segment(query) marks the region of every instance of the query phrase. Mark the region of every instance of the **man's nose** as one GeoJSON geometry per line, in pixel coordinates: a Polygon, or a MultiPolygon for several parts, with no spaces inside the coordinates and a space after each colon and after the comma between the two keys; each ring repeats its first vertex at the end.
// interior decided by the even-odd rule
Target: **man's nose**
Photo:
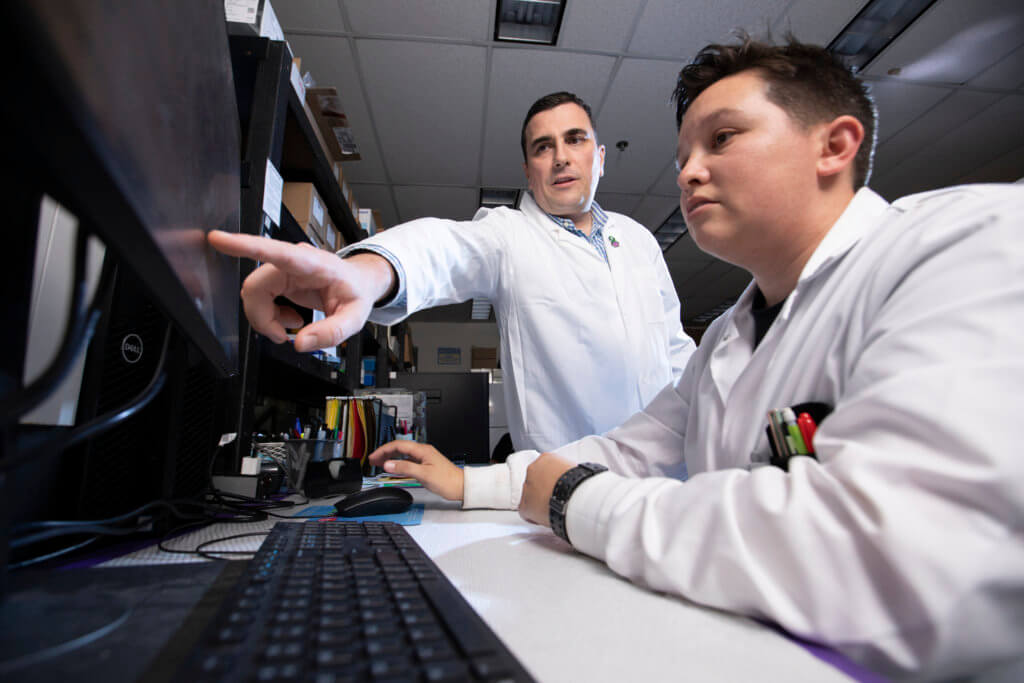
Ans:
{"type": "Polygon", "coordinates": [[[554,153],[553,160],[556,167],[560,168],[568,164],[568,155],[566,146],[561,144],[556,144],[554,148],[554,153]]]}
{"type": "Polygon", "coordinates": [[[708,174],[706,167],[696,155],[691,155],[679,170],[676,181],[680,190],[685,192],[689,186],[707,182],[708,174]]]}

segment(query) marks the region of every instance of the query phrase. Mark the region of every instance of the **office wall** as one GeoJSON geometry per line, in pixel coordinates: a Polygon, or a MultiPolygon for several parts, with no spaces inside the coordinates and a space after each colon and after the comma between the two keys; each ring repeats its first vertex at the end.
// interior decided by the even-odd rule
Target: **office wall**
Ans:
{"type": "Polygon", "coordinates": [[[439,323],[415,322],[410,324],[414,345],[418,348],[417,372],[440,372],[469,371],[471,367],[471,347],[499,347],[500,339],[496,323],[487,322],[475,323],[439,323]],[[438,363],[438,348],[459,348],[459,363],[442,365],[438,363]]]}

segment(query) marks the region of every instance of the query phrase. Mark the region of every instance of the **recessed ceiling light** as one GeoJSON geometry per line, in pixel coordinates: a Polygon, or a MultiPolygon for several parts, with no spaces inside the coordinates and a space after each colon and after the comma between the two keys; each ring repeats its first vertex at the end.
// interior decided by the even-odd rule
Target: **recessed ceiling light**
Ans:
{"type": "Polygon", "coordinates": [[[479,195],[479,206],[484,207],[492,207],[505,206],[513,208],[518,206],[520,198],[520,189],[495,188],[481,187],[479,195]]]}
{"type": "Polygon", "coordinates": [[[496,12],[494,40],[500,41],[555,45],[557,40],[564,11],[565,0],[498,0],[496,7],[496,12]]]}
{"type": "Polygon", "coordinates": [[[936,0],[871,0],[829,45],[828,49],[837,55],[843,63],[855,71],[861,71],[900,34],[932,5],[936,0]]]}
{"type": "Polygon", "coordinates": [[[653,233],[664,253],[684,235],[688,233],[688,228],[681,214],[681,210],[677,207],[673,212],[653,233]]]}

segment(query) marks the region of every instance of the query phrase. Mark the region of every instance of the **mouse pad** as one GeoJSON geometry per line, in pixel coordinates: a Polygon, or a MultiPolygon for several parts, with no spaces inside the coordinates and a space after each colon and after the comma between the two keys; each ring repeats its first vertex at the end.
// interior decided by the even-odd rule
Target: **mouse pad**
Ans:
{"type": "Polygon", "coordinates": [[[404,526],[413,526],[421,523],[424,512],[424,503],[416,503],[403,513],[370,516],[335,518],[333,505],[318,505],[309,507],[295,513],[292,517],[310,518],[337,519],[345,521],[388,521],[397,523],[404,526]]]}

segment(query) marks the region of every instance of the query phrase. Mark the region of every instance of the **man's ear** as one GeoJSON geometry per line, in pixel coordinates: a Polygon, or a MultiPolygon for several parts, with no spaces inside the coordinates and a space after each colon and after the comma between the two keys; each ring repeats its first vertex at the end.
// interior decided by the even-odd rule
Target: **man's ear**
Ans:
{"type": "Polygon", "coordinates": [[[529,167],[528,165],[525,161],[522,165],[523,170],[528,186],[530,181],[529,167]]]}
{"type": "Polygon", "coordinates": [[[864,127],[854,116],[844,115],[836,118],[826,125],[822,131],[822,145],[817,166],[817,173],[822,177],[834,176],[851,167],[865,137],[864,127]]]}
{"type": "Polygon", "coordinates": [[[598,149],[600,160],[600,170],[599,177],[603,177],[604,173],[604,169],[605,155],[606,149],[604,145],[600,145],[598,149]]]}

